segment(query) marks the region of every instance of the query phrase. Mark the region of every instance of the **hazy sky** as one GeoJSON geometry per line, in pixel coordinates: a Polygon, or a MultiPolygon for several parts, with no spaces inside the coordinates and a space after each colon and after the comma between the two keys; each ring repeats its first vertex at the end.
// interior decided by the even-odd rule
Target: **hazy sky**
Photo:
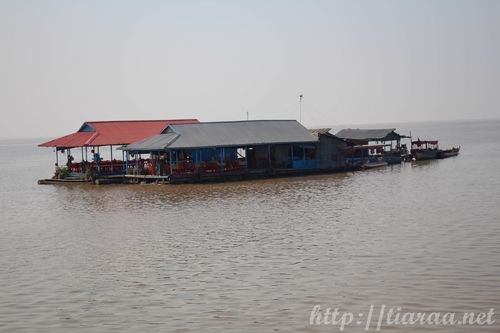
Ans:
{"type": "Polygon", "coordinates": [[[196,117],[204,121],[245,119],[247,110],[251,119],[299,119],[298,94],[304,94],[302,120],[305,125],[314,126],[356,123],[493,118],[500,116],[500,1],[424,1],[256,1],[88,1],[0,0],[0,108],[2,116],[0,137],[58,136],[76,130],[84,120],[135,119],[152,119],[196,117]]]}

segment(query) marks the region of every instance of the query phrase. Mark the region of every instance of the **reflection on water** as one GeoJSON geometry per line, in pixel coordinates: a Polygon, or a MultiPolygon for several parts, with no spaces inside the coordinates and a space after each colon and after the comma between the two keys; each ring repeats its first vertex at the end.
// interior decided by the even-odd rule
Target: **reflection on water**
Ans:
{"type": "MultiPolygon", "coordinates": [[[[0,330],[9,332],[124,331],[219,332],[223,329],[246,332],[279,331],[336,331],[332,326],[308,326],[310,312],[316,303],[326,307],[340,307],[348,311],[367,311],[370,304],[397,306],[416,311],[486,311],[493,306],[500,312],[500,226],[499,221],[500,175],[496,169],[500,161],[498,150],[500,127],[498,123],[471,124],[471,134],[464,125],[440,124],[440,137],[462,146],[462,156],[445,160],[411,163],[364,172],[214,184],[184,185],[37,186],[35,181],[50,172],[52,154],[29,145],[0,145],[2,156],[2,231],[0,238],[0,330]],[[464,137],[474,138],[479,131],[492,140],[465,142],[464,137]]],[[[439,332],[470,332],[470,327],[439,328],[439,332]]],[[[434,125],[420,124],[420,132],[433,134],[434,125]]],[[[498,332],[498,325],[472,329],[498,332]]],[[[426,331],[430,328],[404,327],[405,331],[426,331]]],[[[349,331],[362,331],[361,327],[350,327],[349,331]]]]}

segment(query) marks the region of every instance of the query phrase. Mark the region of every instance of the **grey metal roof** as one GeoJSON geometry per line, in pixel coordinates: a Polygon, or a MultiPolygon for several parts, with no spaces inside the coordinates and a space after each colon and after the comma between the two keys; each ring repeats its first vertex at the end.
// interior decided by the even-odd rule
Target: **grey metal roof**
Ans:
{"type": "Polygon", "coordinates": [[[395,140],[399,138],[405,137],[400,135],[395,132],[396,128],[384,129],[354,129],[348,128],[350,129],[344,129],[335,134],[336,136],[341,138],[350,140],[371,141],[395,140]]]}
{"type": "Polygon", "coordinates": [[[191,124],[174,125],[168,126],[164,133],[129,145],[123,149],[129,151],[148,151],[170,149],[199,148],[207,147],[240,146],[267,144],[311,142],[318,142],[307,129],[295,120],[254,120],[248,121],[210,122],[191,124]]]}
{"type": "Polygon", "coordinates": [[[170,133],[166,134],[159,134],[130,144],[125,147],[118,148],[127,151],[160,151],[165,149],[168,145],[179,137],[179,135],[175,133],[170,133]]]}

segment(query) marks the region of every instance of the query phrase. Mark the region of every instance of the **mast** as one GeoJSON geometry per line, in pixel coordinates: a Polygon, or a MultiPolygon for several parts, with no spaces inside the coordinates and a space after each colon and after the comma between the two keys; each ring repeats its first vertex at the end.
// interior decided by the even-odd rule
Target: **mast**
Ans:
{"type": "Polygon", "coordinates": [[[302,110],[302,104],[303,94],[300,94],[299,97],[299,121],[301,124],[302,110]]]}

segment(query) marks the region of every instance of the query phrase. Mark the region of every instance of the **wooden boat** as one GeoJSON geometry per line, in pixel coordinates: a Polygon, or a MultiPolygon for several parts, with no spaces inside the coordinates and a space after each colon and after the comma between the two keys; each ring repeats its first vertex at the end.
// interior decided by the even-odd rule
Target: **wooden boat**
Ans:
{"type": "Polygon", "coordinates": [[[439,158],[446,158],[456,156],[458,155],[460,150],[460,146],[458,147],[454,147],[450,149],[442,150],[441,150],[439,154],[439,158]]]}
{"type": "Polygon", "coordinates": [[[449,149],[440,149],[439,146],[438,141],[434,140],[430,141],[421,141],[420,139],[412,142],[412,146],[411,153],[412,157],[416,160],[421,160],[440,159],[459,155],[460,146],[449,149]]]}
{"type": "MultiPolygon", "coordinates": [[[[346,165],[356,169],[368,169],[380,167],[390,164],[385,153],[384,148],[391,145],[380,144],[375,145],[360,145],[350,146],[346,148],[344,152],[345,156],[346,165]]],[[[399,156],[399,163],[401,162],[401,158],[399,156]]]]}
{"type": "Polygon", "coordinates": [[[412,146],[411,149],[411,153],[412,157],[416,160],[425,160],[436,159],[440,157],[441,149],[440,151],[438,141],[434,140],[423,141],[419,140],[411,142],[412,146]]]}

